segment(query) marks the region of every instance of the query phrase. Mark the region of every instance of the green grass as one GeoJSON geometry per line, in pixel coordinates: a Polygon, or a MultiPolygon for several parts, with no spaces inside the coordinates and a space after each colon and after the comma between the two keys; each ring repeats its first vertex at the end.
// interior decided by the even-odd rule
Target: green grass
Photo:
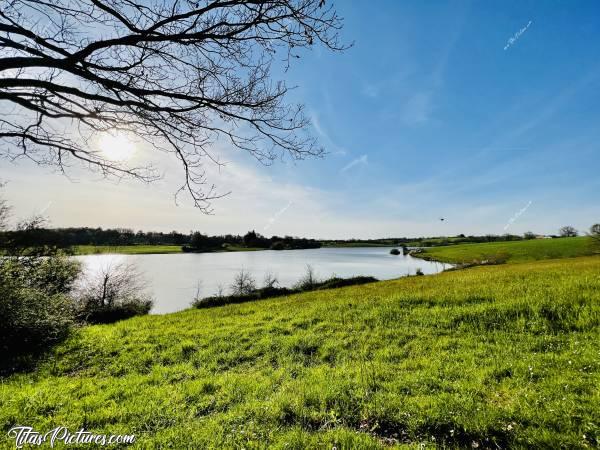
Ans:
{"type": "Polygon", "coordinates": [[[498,258],[502,259],[506,258],[509,263],[549,259],[566,258],[591,255],[595,252],[589,237],[576,237],[574,238],[542,239],[485,243],[464,244],[449,246],[425,248],[423,253],[418,256],[422,258],[451,263],[467,263],[498,258]]]}
{"type": "Polygon", "coordinates": [[[80,330],[33,373],[11,375],[0,384],[0,448],[13,447],[5,432],[15,424],[30,425],[41,431],[60,426],[102,433],[137,434],[136,448],[227,448],[326,449],[417,448],[421,442],[428,448],[592,448],[600,438],[600,256],[509,265],[481,267],[424,277],[415,277],[223,307],[136,318],[111,325],[91,326],[80,330]]]}
{"type": "Polygon", "coordinates": [[[173,245],[136,245],[114,246],[105,246],[83,245],[73,247],[74,252],[76,255],[99,254],[109,253],[128,254],[156,254],[177,253],[181,253],[181,246],[173,245]]]}
{"type": "MultiPolygon", "coordinates": [[[[114,246],[105,246],[81,245],[73,247],[74,254],[78,255],[97,254],[111,253],[116,254],[155,254],[182,253],[181,246],[175,245],[136,245],[114,246]]],[[[233,251],[252,251],[263,250],[265,249],[243,247],[239,246],[230,245],[218,251],[228,252],[233,251]]]]}

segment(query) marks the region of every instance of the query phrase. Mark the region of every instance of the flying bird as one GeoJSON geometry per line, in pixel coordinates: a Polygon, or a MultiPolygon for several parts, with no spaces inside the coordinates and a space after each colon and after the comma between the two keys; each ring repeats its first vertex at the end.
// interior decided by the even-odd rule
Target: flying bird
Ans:
{"type": "Polygon", "coordinates": [[[445,222],[445,218],[443,217],[442,216],[439,220],[443,222],[444,220],[445,222]]]}

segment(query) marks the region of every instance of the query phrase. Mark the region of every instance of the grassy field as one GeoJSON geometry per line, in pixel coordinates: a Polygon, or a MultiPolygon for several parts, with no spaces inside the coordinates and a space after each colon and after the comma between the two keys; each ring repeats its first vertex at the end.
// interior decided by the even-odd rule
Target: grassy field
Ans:
{"type": "Polygon", "coordinates": [[[178,253],[182,253],[181,246],[173,245],[138,245],[116,246],[104,246],[82,245],[73,247],[74,252],[76,255],[99,254],[109,253],[122,254],[155,254],[178,253]]]}
{"type": "Polygon", "coordinates": [[[101,433],[137,434],[136,448],[203,448],[354,449],[439,447],[454,448],[597,448],[600,432],[600,257],[579,258],[497,266],[479,267],[432,276],[408,278],[230,306],[137,318],[111,325],[91,326],[80,330],[33,373],[14,374],[0,384],[0,448],[14,447],[6,432],[14,423],[29,425],[43,432],[59,425],[101,433]]]}
{"type": "Polygon", "coordinates": [[[549,259],[564,258],[592,255],[594,250],[588,237],[577,237],[573,238],[543,239],[486,243],[462,244],[458,245],[426,248],[420,257],[428,259],[451,263],[467,263],[498,258],[506,258],[508,263],[549,259]]]}
{"type": "MultiPolygon", "coordinates": [[[[117,246],[104,246],[82,245],[73,247],[74,254],[78,255],[97,254],[111,253],[114,254],[155,254],[182,253],[181,246],[173,245],[139,245],[117,246]]],[[[229,245],[229,246],[220,250],[224,252],[239,251],[253,251],[262,250],[264,249],[257,248],[241,247],[229,245]]]]}

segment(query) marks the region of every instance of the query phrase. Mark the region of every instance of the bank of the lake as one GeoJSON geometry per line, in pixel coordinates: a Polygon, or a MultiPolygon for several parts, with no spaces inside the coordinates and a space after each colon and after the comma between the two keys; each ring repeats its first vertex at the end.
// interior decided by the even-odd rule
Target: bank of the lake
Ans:
{"type": "Polygon", "coordinates": [[[82,328],[34,372],[12,375],[0,384],[0,422],[6,425],[0,436],[0,447],[14,446],[5,429],[12,424],[25,424],[43,432],[58,426],[109,434],[136,434],[137,442],[129,448],[357,448],[368,449],[432,447],[459,448],[591,448],[598,447],[600,407],[600,256],[484,267],[291,296],[237,305],[136,318],[114,324],[82,328]]]}

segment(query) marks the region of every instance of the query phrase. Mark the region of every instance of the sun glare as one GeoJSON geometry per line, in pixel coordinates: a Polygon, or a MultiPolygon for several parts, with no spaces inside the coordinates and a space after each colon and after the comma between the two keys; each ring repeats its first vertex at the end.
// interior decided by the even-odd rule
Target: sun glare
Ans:
{"type": "Polygon", "coordinates": [[[135,143],[125,133],[119,132],[114,133],[106,132],[99,138],[98,143],[99,149],[106,158],[115,161],[125,161],[132,158],[136,150],[135,143]]]}

